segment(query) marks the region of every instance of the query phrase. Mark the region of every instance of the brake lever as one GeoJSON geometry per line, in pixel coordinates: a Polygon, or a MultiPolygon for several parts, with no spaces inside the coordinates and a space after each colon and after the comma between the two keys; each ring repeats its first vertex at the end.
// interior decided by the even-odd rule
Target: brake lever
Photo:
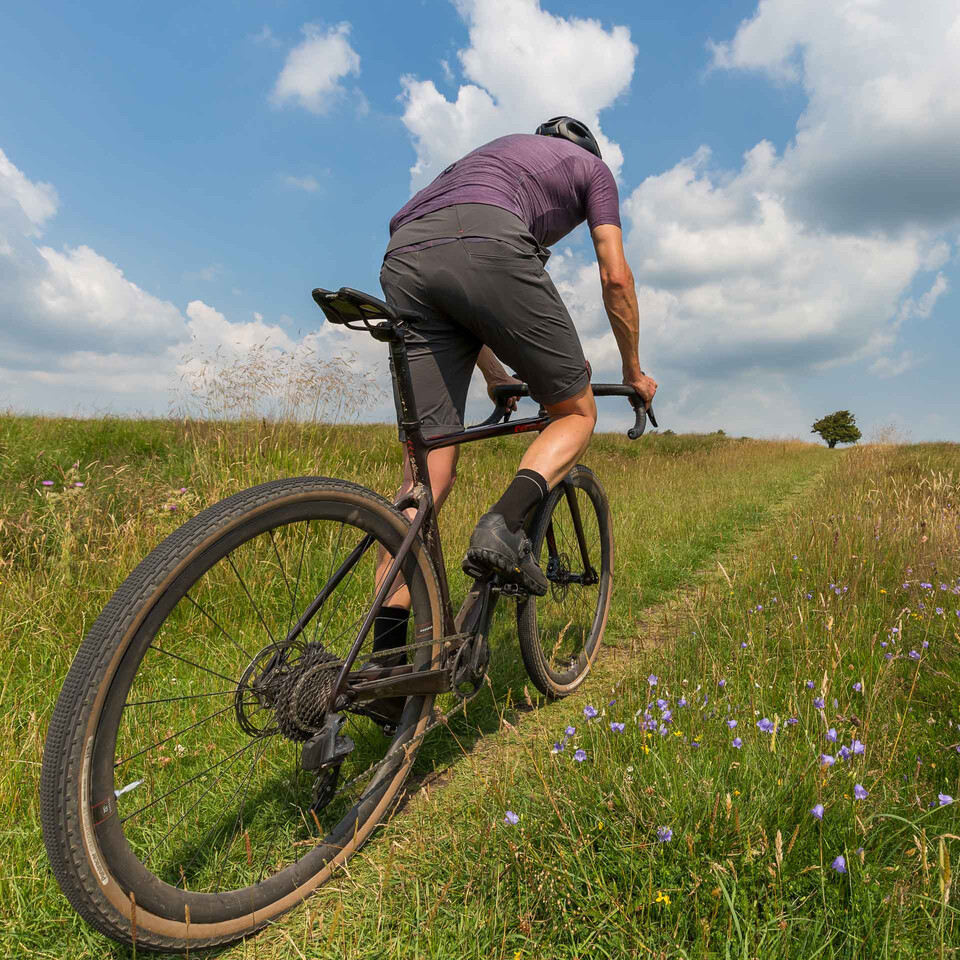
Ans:
{"type": "Polygon", "coordinates": [[[503,404],[497,403],[493,412],[488,418],[476,425],[479,426],[486,426],[508,421],[512,412],[509,407],[503,404]]]}

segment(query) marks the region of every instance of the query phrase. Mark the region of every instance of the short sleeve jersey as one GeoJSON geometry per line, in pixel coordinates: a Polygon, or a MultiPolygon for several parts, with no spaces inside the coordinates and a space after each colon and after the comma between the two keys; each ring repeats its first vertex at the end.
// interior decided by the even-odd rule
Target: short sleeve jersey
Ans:
{"type": "Polygon", "coordinates": [[[620,226],[618,189],[612,173],[603,161],[581,147],[565,139],[528,134],[517,134],[498,138],[480,147],[449,166],[431,183],[412,197],[390,221],[390,235],[404,224],[440,209],[458,204],[490,204],[512,212],[521,219],[538,242],[545,247],[553,245],[586,219],[590,229],[603,224],[620,226]]]}

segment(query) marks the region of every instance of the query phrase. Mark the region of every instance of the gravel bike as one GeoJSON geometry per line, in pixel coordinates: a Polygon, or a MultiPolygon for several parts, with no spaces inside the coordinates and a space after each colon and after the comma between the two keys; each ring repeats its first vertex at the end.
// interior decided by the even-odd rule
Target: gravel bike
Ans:
{"type": "MultiPolygon", "coordinates": [[[[539,599],[493,577],[478,579],[454,614],[426,464],[429,450],[498,436],[542,430],[549,421],[545,413],[511,423],[507,397],[527,393],[517,386],[499,389],[495,412],[483,423],[443,437],[424,438],[415,406],[404,339],[406,323],[377,298],[343,287],[312,292],[328,321],[367,332],[388,346],[414,489],[393,502],[357,484],[322,476],[273,480],[236,494],[204,510],[165,539],[128,576],[91,627],[68,673],[51,719],[43,757],[41,788],[43,834],[54,875],[72,905],[97,931],[143,949],[178,951],[224,945],[255,931],[295,906],[332,876],[394,810],[425,734],[464,706],[483,684],[490,656],[487,635],[499,596],[515,598],[521,654],[534,685],[548,697],[565,697],[582,683],[599,651],[612,593],[613,543],[608,498],[592,470],[577,464],[528,521],[529,536],[551,588],[539,599]],[[412,616],[402,664],[387,666],[372,652],[371,625],[399,576],[412,593],[412,616]],[[404,704],[397,722],[385,725],[376,705],[386,699],[404,704]],[[385,577],[375,575],[384,552],[391,559],[385,577]]],[[[631,439],[643,433],[647,416],[634,389],[616,384],[593,384],[596,396],[628,396],[637,411],[631,439]]]]}

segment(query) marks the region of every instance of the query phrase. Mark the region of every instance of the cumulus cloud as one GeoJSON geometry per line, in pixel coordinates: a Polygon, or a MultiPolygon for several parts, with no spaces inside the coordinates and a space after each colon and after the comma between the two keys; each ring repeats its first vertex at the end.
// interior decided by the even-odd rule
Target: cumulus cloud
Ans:
{"type": "Polygon", "coordinates": [[[288,53],[284,66],[276,82],[272,96],[274,102],[281,105],[291,100],[313,113],[320,115],[327,113],[334,101],[346,91],[340,81],[350,75],[358,75],[360,71],[360,57],[349,43],[350,23],[344,22],[323,30],[318,24],[306,24],[302,29],[304,39],[288,53]]]}
{"type": "Polygon", "coordinates": [[[960,215],[960,10],[954,0],[928,0],[920,8],[894,0],[856,0],[847,4],[826,0],[762,0],[754,16],[742,24],[729,42],[713,45],[713,63],[717,68],[761,71],[777,79],[801,83],[810,100],[797,126],[796,137],[773,172],[773,183],[786,194],[790,212],[805,221],[850,233],[874,228],[890,232],[912,227],[943,228],[960,215]]]}
{"type": "MultiPolygon", "coordinates": [[[[402,78],[403,121],[413,139],[418,158],[411,170],[411,189],[419,189],[451,162],[486,141],[505,134],[533,130],[542,120],[564,113],[587,122],[599,140],[604,158],[616,174],[624,160],[620,147],[603,135],[598,115],[630,87],[637,50],[624,25],[605,29],[598,20],[556,16],[541,8],[539,0],[455,0],[456,7],[469,28],[469,45],[457,54],[466,81],[450,101],[429,81],[409,75],[402,78]]],[[[453,78],[448,65],[444,72],[448,80],[453,78]]]]}
{"type": "MultiPolygon", "coordinates": [[[[712,45],[714,68],[761,70],[775,82],[801,83],[809,98],[793,140],[781,154],[766,140],[746,151],[739,170],[716,169],[708,146],[640,184],[624,199],[626,249],[637,278],[642,320],[641,360],[670,387],[671,418],[682,424],[721,399],[751,390],[767,412],[789,397],[787,383],[837,364],[865,360],[874,375],[894,377],[924,361],[901,342],[916,335],[907,328],[928,318],[949,284],[941,269],[951,258],[960,212],[960,13],[953,2],[931,2],[922,18],[901,4],[881,2],[797,6],[783,0],[764,0],[729,42],[712,45]]],[[[585,349],[603,376],[615,376],[620,362],[600,308],[595,263],[557,257],[550,267],[584,334],[585,349]]]]}
{"type": "MultiPolygon", "coordinates": [[[[342,332],[321,328],[321,332],[296,339],[282,325],[268,322],[257,312],[250,321],[230,321],[224,314],[200,299],[191,301],[183,312],[175,305],[152,294],[126,277],[121,268],[85,245],[57,250],[38,242],[41,227],[57,212],[57,195],[52,185],[33,182],[0,151],[0,403],[23,409],[105,408],[140,409],[155,412],[164,408],[178,375],[190,370],[191,358],[218,354],[228,361],[255,346],[284,352],[313,347],[321,357],[332,357],[353,346],[342,332]]],[[[364,368],[371,369],[377,359],[365,343],[364,368]]]]}

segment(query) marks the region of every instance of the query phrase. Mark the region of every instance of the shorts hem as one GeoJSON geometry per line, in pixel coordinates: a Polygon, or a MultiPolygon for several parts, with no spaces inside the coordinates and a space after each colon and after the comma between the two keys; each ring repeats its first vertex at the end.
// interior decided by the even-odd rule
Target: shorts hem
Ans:
{"type": "Polygon", "coordinates": [[[562,402],[574,396],[584,389],[590,382],[589,375],[585,369],[582,374],[575,379],[572,383],[563,388],[548,394],[537,393],[531,392],[531,397],[535,400],[543,405],[550,405],[562,402]]]}

